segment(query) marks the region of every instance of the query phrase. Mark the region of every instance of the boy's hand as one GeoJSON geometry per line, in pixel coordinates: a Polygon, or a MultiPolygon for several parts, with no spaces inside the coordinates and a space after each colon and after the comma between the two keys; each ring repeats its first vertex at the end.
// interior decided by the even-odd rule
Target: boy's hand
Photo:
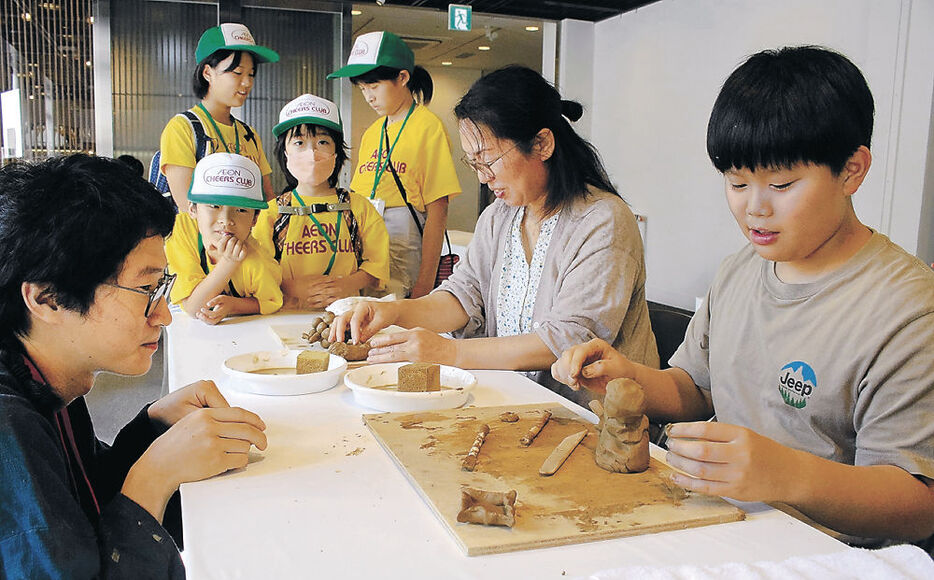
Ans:
{"type": "Polygon", "coordinates": [[[225,235],[217,248],[221,255],[220,260],[229,262],[235,264],[242,262],[245,258],[247,254],[247,245],[244,240],[240,240],[232,235],[225,235]]]}
{"type": "Polygon", "coordinates": [[[634,374],[633,364],[603,339],[594,339],[590,341],[570,348],[564,351],[559,359],[552,365],[551,370],[553,378],[567,385],[577,391],[582,387],[595,392],[605,392],[607,383],[611,380],[617,378],[633,378],[634,374]]]}
{"type": "Polygon", "coordinates": [[[215,325],[222,321],[231,311],[233,307],[233,297],[222,294],[210,299],[206,304],[195,316],[206,324],[215,325]]]}
{"type": "Polygon", "coordinates": [[[169,394],[155,402],[148,408],[149,419],[158,421],[169,427],[175,424],[185,416],[194,411],[203,408],[228,408],[229,404],[220,392],[214,382],[209,380],[201,380],[169,394]]]}
{"type": "Polygon", "coordinates": [[[328,338],[329,342],[343,342],[349,327],[352,343],[359,344],[367,341],[380,330],[395,323],[399,315],[399,302],[362,301],[349,311],[335,318],[330,327],[330,333],[328,338]]]}
{"type": "Polygon", "coordinates": [[[744,427],[714,422],[692,422],[672,425],[669,432],[667,461],[672,466],[690,475],[676,474],[672,476],[673,482],[686,489],[716,496],[723,496],[742,501],[778,501],[791,503],[802,478],[798,476],[799,452],[744,427]]]}
{"type": "Polygon", "coordinates": [[[457,360],[456,340],[445,338],[434,332],[421,328],[415,328],[410,330],[374,336],[370,340],[371,349],[367,358],[367,363],[379,363],[405,361],[414,362],[426,362],[456,366],[457,360]]]}

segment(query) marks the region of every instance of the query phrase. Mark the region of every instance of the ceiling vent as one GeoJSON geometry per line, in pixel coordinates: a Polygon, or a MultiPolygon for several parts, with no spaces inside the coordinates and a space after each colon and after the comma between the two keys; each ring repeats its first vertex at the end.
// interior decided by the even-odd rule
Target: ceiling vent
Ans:
{"type": "Polygon", "coordinates": [[[401,37],[413,52],[417,52],[424,49],[436,47],[442,43],[444,39],[420,37],[403,36],[401,37]]]}

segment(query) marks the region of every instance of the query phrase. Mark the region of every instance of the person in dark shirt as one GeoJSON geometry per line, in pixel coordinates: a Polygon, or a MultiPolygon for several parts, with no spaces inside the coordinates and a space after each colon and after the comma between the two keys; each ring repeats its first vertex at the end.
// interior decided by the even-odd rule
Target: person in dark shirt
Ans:
{"type": "Polygon", "coordinates": [[[145,407],[118,435],[111,448],[96,438],[84,399],[99,371],[136,375],[147,373],[163,327],[172,321],[165,300],[174,278],[167,274],[163,240],[172,230],[175,215],[168,200],[154,193],[152,186],[119,161],[77,154],[32,164],[16,163],[0,169],[0,312],[0,490],[0,578],[181,578],[185,573],[176,545],[161,523],[167,501],[181,483],[195,481],[246,465],[251,447],[266,449],[265,426],[256,414],[229,406],[212,381],[199,381],[145,407]]]}

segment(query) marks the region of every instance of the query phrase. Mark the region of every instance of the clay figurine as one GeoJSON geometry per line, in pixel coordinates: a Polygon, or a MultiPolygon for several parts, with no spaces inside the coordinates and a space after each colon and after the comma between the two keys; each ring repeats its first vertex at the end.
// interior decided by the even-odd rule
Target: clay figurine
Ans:
{"type": "Polygon", "coordinates": [[[493,492],[466,487],[461,489],[461,509],[456,518],[458,522],[511,527],[515,524],[515,506],[517,493],[514,489],[507,492],[493,492]]]}
{"type": "Polygon", "coordinates": [[[645,471],[649,465],[649,456],[648,419],[645,415],[645,397],[642,387],[637,383],[629,379],[614,379],[607,384],[607,390],[603,405],[603,411],[599,428],[601,429],[595,452],[596,463],[602,468],[611,472],[632,473],[645,471]]]}

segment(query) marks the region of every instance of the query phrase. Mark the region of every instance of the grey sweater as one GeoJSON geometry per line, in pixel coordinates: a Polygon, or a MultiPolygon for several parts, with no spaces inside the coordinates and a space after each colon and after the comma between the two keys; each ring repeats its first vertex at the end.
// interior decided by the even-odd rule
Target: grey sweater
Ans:
{"type": "MultiPolygon", "coordinates": [[[[621,197],[593,189],[587,197],[577,199],[561,210],[547,253],[533,313],[533,330],[558,358],[565,349],[597,337],[604,339],[631,360],[658,368],[659,362],[655,340],[650,324],[644,289],[646,276],[642,243],[635,217],[621,197]]],[[[497,200],[481,214],[464,257],[450,278],[437,289],[454,295],[470,317],[468,323],[453,335],[458,338],[496,337],[496,304],[505,246],[509,238],[510,227],[518,209],[497,200]]],[[[569,389],[552,378],[549,369],[539,369],[531,378],[574,402],[585,405],[594,395],[569,389]]]]}

